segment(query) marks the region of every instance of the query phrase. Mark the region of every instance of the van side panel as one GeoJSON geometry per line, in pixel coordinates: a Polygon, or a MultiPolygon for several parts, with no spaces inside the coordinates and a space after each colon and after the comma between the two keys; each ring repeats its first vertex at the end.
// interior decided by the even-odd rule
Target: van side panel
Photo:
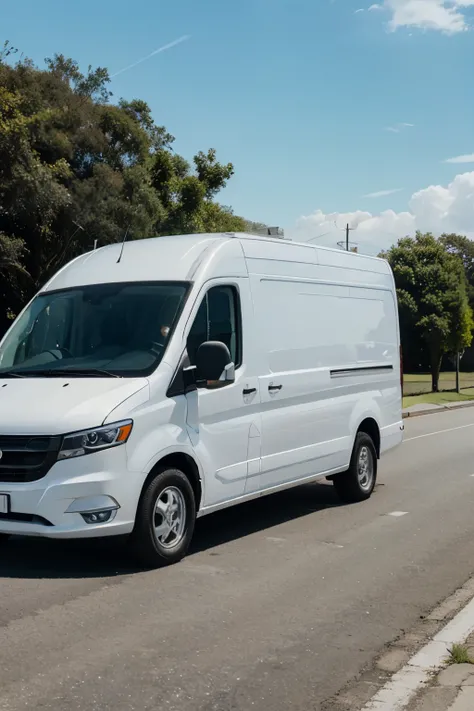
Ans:
{"type": "Polygon", "coordinates": [[[248,259],[256,322],[266,360],[265,370],[259,378],[262,407],[262,487],[266,488],[309,476],[344,470],[348,466],[357,428],[365,418],[371,417],[378,423],[382,436],[395,433],[392,445],[400,442],[401,403],[397,312],[389,270],[383,262],[330,252],[327,258],[333,264],[303,264],[298,277],[299,263],[284,264],[280,259],[263,259],[256,254],[248,259]],[[341,258],[352,260],[341,266],[341,258]],[[375,267],[374,271],[365,271],[364,267],[375,267]]]}

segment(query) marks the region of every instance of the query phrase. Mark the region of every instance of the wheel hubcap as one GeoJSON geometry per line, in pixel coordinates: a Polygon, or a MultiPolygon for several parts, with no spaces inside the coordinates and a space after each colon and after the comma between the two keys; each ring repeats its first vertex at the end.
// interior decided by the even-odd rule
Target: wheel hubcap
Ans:
{"type": "Polygon", "coordinates": [[[186,503],[182,493],[177,487],[168,487],[162,491],[157,500],[155,507],[153,524],[156,539],[159,545],[166,549],[172,548],[178,545],[184,536],[186,524],[186,503]]]}
{"type": "Polygon", "coordinates": [[[371,452],[367,446],[364,446],[360,449],[358,463],[358,476],[360,487],[364,490],[369,490],[372,484],[374,474],[373,469],[373,460],[371,452]]]}

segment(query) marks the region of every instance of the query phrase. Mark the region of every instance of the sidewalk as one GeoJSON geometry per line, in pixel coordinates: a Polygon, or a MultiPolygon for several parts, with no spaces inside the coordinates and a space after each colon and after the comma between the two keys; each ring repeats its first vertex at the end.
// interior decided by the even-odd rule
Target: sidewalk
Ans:
{"type": "MultiPolygon", "coordinates": [[[[416,404],[403,410],[403,417],[405,418],[445,411],[468,408],[469,407],[474,407],[474,400],[467,400],[462,402],[458,402],[446,403],[442,405],[436,405],[425,403],[416,404]]],[[[472,710],[474,711],[474,705],[472,710]]]]}
{"type": "Polygon", "coordinates": [[[469,663],[474,660],[474,575],[460,588],[442,602],[416,625],[388,648],[372,668],[339,697],[337,711],[348,711],[353,708],[360,708],[364,711],[474,711],[474,663],[469,663]]]}
{"type": "MultiPolygon", "coordinates": [[[[444,667],[407,707],[407,711],[474,711],[474,664],[458,663],[444,667]]],[[[474,634],[468,638],[466,644],[470,657],[474,657],[474,634]]]]}

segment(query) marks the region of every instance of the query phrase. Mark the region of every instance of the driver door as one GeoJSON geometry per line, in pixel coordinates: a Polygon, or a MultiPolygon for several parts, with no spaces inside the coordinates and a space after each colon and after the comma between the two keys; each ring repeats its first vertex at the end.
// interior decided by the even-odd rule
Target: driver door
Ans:
{"type": "Polygon", "coordinates": [[[257,414],[254,406],[258,401],[258,380],[246,360],[247,353],[245,349],[241,324],[245,322],[248,294],[242,291],[249,288],[247,282],[239,284],[220,284],[210,287],[204,295],[187,338],[187,349],[191,366],[195,363],[196,351],[204,341],[221,341],[228,347],[235,366],[235,381],[217,389],[198,389],[187,394],[187,430],[193,447],[204,470],[204,507],[214,506],[244,496],[250,458],[260,461],[259,453],[255,458],[255,442],[250,439],[250,431],[257,414]]]}

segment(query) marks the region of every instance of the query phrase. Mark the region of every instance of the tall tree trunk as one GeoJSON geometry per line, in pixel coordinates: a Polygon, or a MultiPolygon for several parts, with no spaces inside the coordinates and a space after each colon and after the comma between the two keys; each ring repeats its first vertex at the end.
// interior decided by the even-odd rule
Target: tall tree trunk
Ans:
{"type": "Polygon", "coordinates": [[[441,362],[441,355],[438,349],[434,348],[431,354],[431,365],[432,387],[432,392],[435,393],[439,392],[439,377],[441,362]]]}
{"type": "Polygon", "coordinates": [[[460,394],[460,355],[459,350],[456,355],[456,392],[460,394]]]}

